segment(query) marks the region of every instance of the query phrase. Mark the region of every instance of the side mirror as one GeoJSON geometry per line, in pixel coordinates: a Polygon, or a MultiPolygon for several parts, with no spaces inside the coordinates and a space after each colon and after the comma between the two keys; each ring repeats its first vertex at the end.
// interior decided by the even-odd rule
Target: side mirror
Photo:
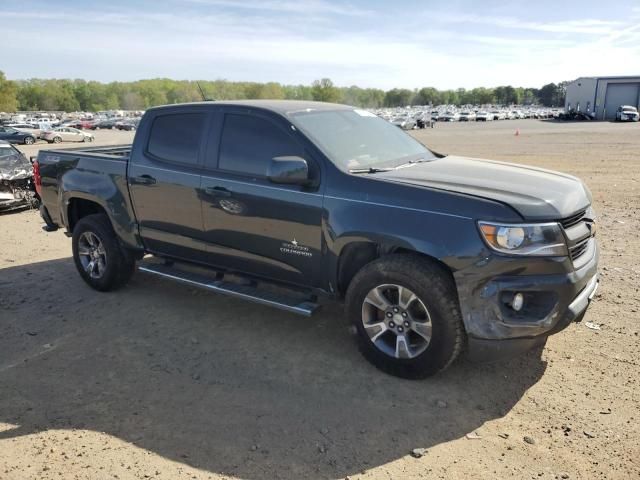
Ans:
{"type": "Polygon", "coordinates": [[[280,157],[274,157],[271,161],[267,171],[267,178],[274,183],[283,184],[306,185],[309,181],[308,165],[306,160],[298,156],[282,156],[280,157]]]}

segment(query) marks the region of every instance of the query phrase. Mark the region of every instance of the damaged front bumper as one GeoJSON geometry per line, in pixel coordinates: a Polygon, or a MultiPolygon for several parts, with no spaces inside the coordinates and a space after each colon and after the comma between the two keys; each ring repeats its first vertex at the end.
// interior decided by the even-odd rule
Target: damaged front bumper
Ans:
{"type": "Polygon", "coordinates": [[[592,238],[584,255],[577,262],[567,258],[519,258],[491,255],[472,266],[454,274],[458,290],[461,311],[468,338],[468,356],[475,360],[491,360],[515,355],[545,343],[547,337],[564,329],[572,322],[581,320],[598,286],[597,266],[599,254],[596,239],[592,238]],[[520,309],[516,311],[512,304],[515,294],[520,294],[524,300],[520,309]]]}
{"type": "Polygon", "coordinates": [[[35,193],[29,190],[19,187],[15,187],[7,181],[0,180],[0,212],[4,212],[31,207],[35,205],[35,193]]]}

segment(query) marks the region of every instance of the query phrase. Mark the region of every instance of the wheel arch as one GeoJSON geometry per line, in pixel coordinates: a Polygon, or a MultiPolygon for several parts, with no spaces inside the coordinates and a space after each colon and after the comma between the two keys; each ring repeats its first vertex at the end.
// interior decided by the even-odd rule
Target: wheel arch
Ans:
{"type": "Polygon", "coordinates": [[[410,255],[422,260],[427,261],[435,265],[450,277],[454,283],[453,269],[441,259],[442,254],[435,249],[426,251],[417,249],[406,242],[390,239],[358,239],[346,242],[341,249],[337,259],[336,276],[337,293],[340,298],[344,296],[352,280],[359,271],[371,262],[389,255],[410,255]]]}
{"type": "Polygon", "coordinates": [[[96,214],[104,214],[111,221],[107,212],[103,205],[100,204],[94,200],[76,196],[69,199],[67,205],[66,211],[67,227],[68,231],[72,233],[78,221],[89,215],[96,214]]]}

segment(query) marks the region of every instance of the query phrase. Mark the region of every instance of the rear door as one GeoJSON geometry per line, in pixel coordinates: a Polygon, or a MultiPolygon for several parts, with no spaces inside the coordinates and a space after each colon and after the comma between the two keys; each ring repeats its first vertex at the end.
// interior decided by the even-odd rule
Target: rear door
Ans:
{"type": "Polygon", "coordinates": [[[59,130],[59,133],[61,137],[64,141],[77,141],[77,140],[74,135],[70,129],[65,127],[59,130]]]}
{"type": "Polygon", "coordinates": [[[129,164],[128,181],[141,236],[146,248],[153,252],[195,261],[203,261],[206,249],[202,239],[202,217],[199,193],[206,127],[209,115],[204,108],[187,107],[183,108],[160,109],[149,113],[150,117],[136,137],[129,164]]]}
{"type": "Polygon", "coordinates": [[[84,136],[81,132],[75,129],[67,127],[65,127],[65,135],[67,136],[67,140],[69,141],[80,142],[83,140],[84,136]]]}
{"type": "Polygon", "coordinates": [[[217,114],[202,179],[203,217],[204,237],[209,245],[211,262],[227,268],[290,283],[307,286],[316,285],[321,257],[322,187],[320,165],[312,156],[284,118],[263,111],[226,107],[217,114]],[[272,158],[279,156],[302,156],[308,163],[314,186],[282,185],[271,183],[266,177],[268,167],[272,158]]]}

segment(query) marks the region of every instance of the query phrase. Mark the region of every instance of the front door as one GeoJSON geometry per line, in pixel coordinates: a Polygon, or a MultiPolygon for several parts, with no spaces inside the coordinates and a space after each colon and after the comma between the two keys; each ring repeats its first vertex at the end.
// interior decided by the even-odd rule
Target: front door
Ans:
{"type": "Polygon", "coordinates": [[[293,133],[285,120],[247,109],[240,110],[228,107],[216,116],[218,128],[213,130],[212,154],[208,156],[202,178],[201,195],[203,202],[204,239],[208,242],[212,262],[229,269],[305,286],[318,285],[317,277],[321,260],[321,242],[322,198],[319,187],[320,169],[293,133]],[[293,155],[305,158],[309,164],[310,174],[316,181],[313,187],[273,184],[265,177],[272,157],[293,155]]]}
{"type": "Polygon", "coordinates": [[[172,109],[170,113],[154,112],[136,138],[148,138],[148,143],[135,142],[129,163],[128,182],[141,236],[146,248],[154,253],[158,253],[193,261],[205,261],[206,245],[200,238],[202,234],[202,215],[199,194],[204,136],[208,114],[201,109],[185,107],[181,110],[172,109]]]}

